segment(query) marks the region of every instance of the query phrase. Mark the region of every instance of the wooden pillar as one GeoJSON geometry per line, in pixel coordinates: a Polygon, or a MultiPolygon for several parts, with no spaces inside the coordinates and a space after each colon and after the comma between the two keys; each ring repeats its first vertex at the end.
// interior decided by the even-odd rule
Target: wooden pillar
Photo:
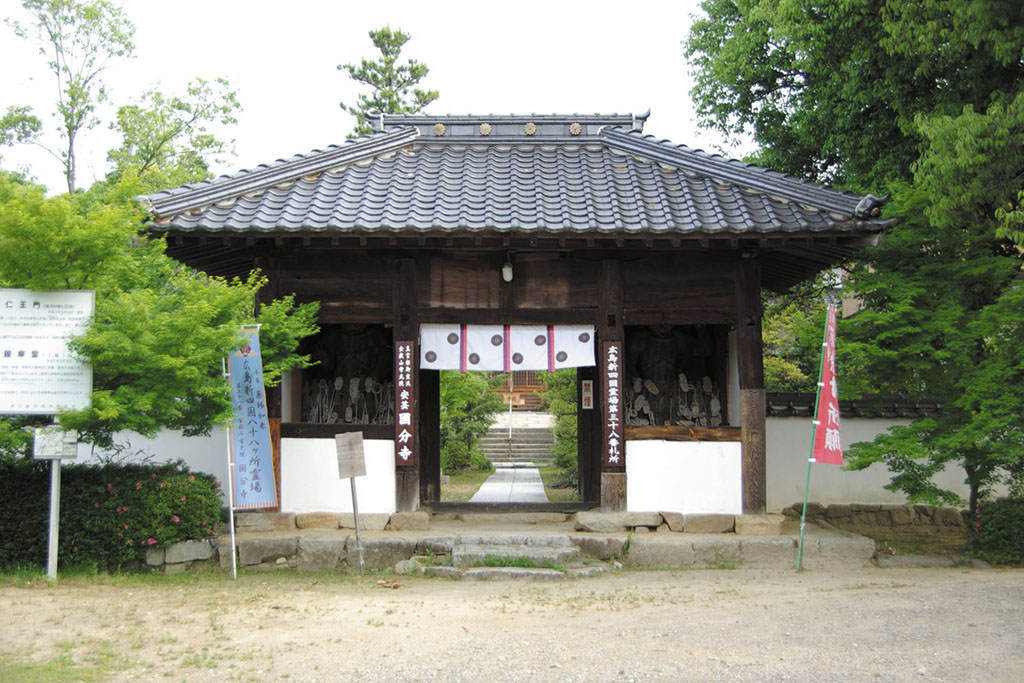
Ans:
{"type": "Polygon", "coordinates": [[[421,465],[419,455],[418,385],[418,335],[419,330],[417,313],[415,263],[412,259],[397,259],[394,265],[393,292],[393,339],[396,352],[396,404],[395,408],[396,422],[396,507],[399,512],[415,511],[419,508],[420,496],[419,474],[421,465]],[[413,352],[410,359],[409,376],[412,380],[410,428],[405,432],[412,432],[412,437],[406,441],[402,436],[403,425],[399,423],[401,410],[398,365],[399,346],[401,342],[412,342],[413,352]],[[406,447],[411,451],[400,457],[399,450],[406,447]]]}
{"type": "Polygon", "coordinates": [[[420,492],[421,502],[437,502],[441,500],[440,478],[441,474],[440,457],[440,372],[436,370],[423,369],[419,370],[419,426],[420,492]]]}
{"type": "Polygon", "coordinates": [[[577,371],[577,435],[578,445],[577,462],[581,499],[584,503],[600,504],[601,462],[595,455],[601,452],[600,430],[601,426],[600,420],[602,413],[600,399],[600,391],[596,367],[579,367],[577,371]],[[594,389],[594,403],[590,409],[583,409],[582,385],[584,381],[590,381],[594,389]]]}
{"type": "Polygon", "coordinates": [[[600,448],[597,455],[601,470],[599,498],[602,510],[613,511],[625,510],[627,506],[626,493],[625,453],[626,449],[621,403],[609,402],[609,386],[614,393],[616,382],[620,388],[624,377],[623,369],[609,370],[608,356],[612,347],[616,348],[620,361],[624,360],[622,344],[624,338],[623,315],[623,269],[621,261],[608,259],[602,263],[600,320],[599,328],[601,344],[597,346],[598,356],[598,374],[600,391],[596,390],[600,408],[599,440],[600,448]],[[615,439],[619,439],[619,458],[613,460],[609,455],[613,449],[615,439]],[[617,430],[608,426],[617,422],[617,430]]]}
{"type": "Polygon", "coordinates": [[[736,281],[737,311],[737,360],[739,377],[741,434],[742,443],[743,513],[764,513],[766,509],[766,439],[765,435],[766,405],[762,349],[762,341],[760,285],[760,267],[756,252],[743,252],[739,261],[736,281]]]}

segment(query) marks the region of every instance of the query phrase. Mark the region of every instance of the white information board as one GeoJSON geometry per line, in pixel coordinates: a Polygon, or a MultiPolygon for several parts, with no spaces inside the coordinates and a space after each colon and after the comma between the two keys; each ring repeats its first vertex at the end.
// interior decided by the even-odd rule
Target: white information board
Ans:
{"type": "Polygon", "coordinates": [[[0,414],[53,415],[65,410],[79,410],[89,407],[92,390],[92,367],[78,359],[68,348],[68,338],[85,332],[94,312],[94,292],[78,290],[38,292],[22,289],[0,289],[0,414]]]}

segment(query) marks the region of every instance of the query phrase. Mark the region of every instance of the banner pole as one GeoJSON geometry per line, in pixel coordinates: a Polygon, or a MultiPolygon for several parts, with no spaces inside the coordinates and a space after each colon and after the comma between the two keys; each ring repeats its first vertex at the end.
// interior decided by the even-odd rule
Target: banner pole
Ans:
{"type": "MultiPolygon", "coordinates": [[[[235,535],[234,512],[234,464],[232,454],[233,444],[233,418],[231,425],[225,430],[227,451],[227,475],[229,518],[229,530],[231,550],[231,567],[233,580],[237,580],[236,540],[235,535]]],[[[222,358],[222,374],[230,382],[230,372],[228,363],[222,358]]]]}
{"type": "Polygon", "coordinates": [[[821,347],[822,347],[821,356],[819,364],[819,372],[814,409],[812,415],[812,427],[804,494],[800,526],[796,572],[802,571],[802,559],[805,527],[811,469],[814,459],[814,449],[816,433],[819,426],[817,418],[820,398],[823,385],[822,381],[826,350],[829,321],[828,309],[832,306],[831,302],[827,298],[826,318],[821,347]]]}

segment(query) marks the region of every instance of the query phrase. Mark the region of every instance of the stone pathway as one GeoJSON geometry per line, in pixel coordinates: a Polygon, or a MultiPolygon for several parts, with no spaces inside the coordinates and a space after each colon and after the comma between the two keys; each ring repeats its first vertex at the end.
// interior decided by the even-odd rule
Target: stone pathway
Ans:
{"type": "Polygon", "coordinates": [[[504,467],[498,466],[495,471],[481,486],[468,502],[475,503],[544,503],[548,502],[538,468],[534,467],[504,467]]]}

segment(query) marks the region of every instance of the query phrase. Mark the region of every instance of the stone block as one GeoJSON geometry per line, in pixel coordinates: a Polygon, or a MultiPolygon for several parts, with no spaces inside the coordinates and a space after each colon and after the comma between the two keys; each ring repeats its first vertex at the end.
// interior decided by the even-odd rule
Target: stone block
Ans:
{"type": "MultiPolygon", "coordinates": [[[[410,559],[416,551],[417,539],[413,538],[390,538],[380,538],[362,539],[364,562],[364,568],[381,570],[391,568],[400,561],[410,559]]],[[[354,536],[349,536],[346,545],[346,561],[350,570],[358,570],[358,553],[354,536]]]]}
{"type": "Polygon", "coordinates": [[[299,538],[296,557],[296,565],[299,570],[308,571],[332,571],[337,569],[341,557],[345,555],[347,538],[339,535],[332,536],[304,536],[299,538]]]}
{"type": "MultiPolygon", "coordinates": [[[[360,530],[373,531],[382,531],[386,529],[392,515],[385,513],[360,513],[359,518],[360,530]]],[[[355,529],[355,522],[353,513],[342,513],[337,516],[337,521],[340,528],[349,529],[355,529]]]]}
{"type": "MultiPolygon", "coordinates": [[[[819,502],[807,502],[806,515],[808,519],[824,518],[826,509],[824,505],[819,502]]],[[[794,507],[798,512],[798,514],[802,512],[803,508],[803,503],[795,504],[794,507]]]]}
{"type": "Polygon", "coordinates": [[[426,512],[420,510],[415,512],[397,512],[391,515],[390,524],[391,531],[423,531],[428,530],[430,515],[426,512]]]}
{"type": "Polygon", "coordinates": [[[933,516],[934,523],[938,526],[944,526],[963,527],[963,519],[961,514],[957,509],[946,507],[935,508],[933,516]]]}
{"type": "Polygon", "coordinates": [[[783,527],[787,519],[783,514],[753,514],[751,515],[739,515],[735,517],[735,534],[749,536],[779,536],[783,534],[783,527]]]}
{"type": "Polygon", "coordinates": [[[740,550],[739,538],[733,537],[725,537],[717,536],[704,536],[695,538],[690,541],[693,549],[694,558],[692,566],[702,568],[712,568],[735,567],[739,566],[742,560],[740,550]]]}
{"type": "Polygon", "coordinates": [[[439,555],[445,555],[450,554],[455,543],[455,536],[433,536],[431,537],[424,537],[417,540],[416,549],[416,553],[422,555],[428,554],[439,555]]]}
{"type": "Polygon", "coordinates": [[[674,512],[659,512],[665,524],[671,531],[678,532],[684,532],[684,522],[682,513],[674,512]]]}
{"type": "Polygon", "coordinates": [[[796,552],[796,540],[789,538],[753,538],[740,538],[740,550],[743,567],[748,568],[753,567],[779,569],[791,569],[795,568],[796,552]]]}
{"type": "Polygon", "coordinates": [[[321,529],[339,529],[339,516],[337,513],[323,512],[308,512],[306,513],[297,513],[295,517],[295,524],[297,528],[302,529],[316,528],[321,529]]]}
{"type": "Polygon", "coordinates": [[[851,506],[844,504],[830,504],[825,509],[825,516],[828,520],[846,518],[851,515],[851,506]]]}
{"type": "Polygon", "coordinates": [[[484,525],[498,522],[502,524],[555,524],[568,522],[569,515],[564,513],[548,512],[511,512],[498,515],[485,513],[461,513],[457,515],[457,519],[469,525],[484,525]]]}
{"type": "Polygon", "coordinates": [[[423,573],[423,569],[418,561],[414,559],[409,559],[396,562],[394,569],[395,573],[399,575],[407,575],[423,573]]]}
{"type": "Polygon", "coordinates": [[[897,526],[909,525],[912,524],[914,517],[913,509],[905,506],[893,506],[889,511],[892,517],[893,524],[897,526]]]}
{"type": "Polygon", "coordinates": [[[695,555],[692,543],[679,541],[665,542],[659,537],[646,536],[632,539],[628,551],[628,561],[631,566],[638,568],[684,568],[693,567],[695,560],[695,555]]]}
{"type": "Polygon", "coordinates": [[[574,522],[575,530],[600,533],[610,533],[628,530],[639,527],[646,527],[655,528],[663,522],[660,514],[656,512],[616,512],[582,511],[575,514],[574,522]]]}
{"type": "Polygon", "coordinates": [[[178,563],[207,560],[211,557],[212,551],[211,545],[206,539],[198,539],[179,542],[172,545],[165,550],[165,563],[178,563]]]}
{"type": "Polygon", "coordinates": [[[875,550],[874,541],[868,538],[851,534],[831,536],[825,536],[814,539],[805,538],[802,562],[803,567],[810,569],[821,569],[863,567],[870,566],[875,550]]]}
{"type": "Polygon", "coordinates": [[[449,566],[429,566],[424,568],[424,572],[428,576],[442,577],[446,578],[457,579],[461,578],[463,569],[449,566]]]}
{"type": "Polygon", "coordinates": [[[717,534],[733,532],[735,525],[735,516],[727,514],[688,514],[684,516],[684,532],[689,533],[717,534]]]}
{"type": "Polygon", "coordinates": [[[497,580],[520,579],[545,580],[561,580],[566,578],[564,573],[553,569],[514,567],[478,567],[465,570],[460,577],[465,580],[497,580]]]}
{"type": "Polygon", "coordinates": [[[239,563],[246,566],[257,565],[269,560],[275,561],[281,558],[287,558],[295,555],[297,551],[298,536],[283,538],[264,538],[243,540],[238,543],[238,549],[239,563]]]}
{"type": "Polygon", "coordinates": [[[251,512],[239,512],[234,515],[235,528],[240,531],[259,531],[288,530],[295,529],[295,513],[251,512]]]}
{"type": "Polygon", "coordinates": [[[221,537],[217,548],[217,552],[220,568],[221,570],[230,572],[232,563],[231,556],[232,550],[231,539],[230,535],[221,537]]]}
{"type": "Polygon", "coordinates": [[[606,560],[615,557],[624,557],[625,542],[625,538],[576,535],[570,536],[570,541],[583,552],[592,557],[602,560],[606,560]]]}
{"type": "Polygon", "coordinates": [[[190,565],[185,563],[164,564],[162,571],[164,575],[171,575],[185,573],[188,569],[190,565]]]}
{"type": "Polygon", "coordinates": [[[165,550],[161,548],[148,548],[146,551],[145,561],[148,566],[159,566],[164,564],[165,560],[165,550]]]}

